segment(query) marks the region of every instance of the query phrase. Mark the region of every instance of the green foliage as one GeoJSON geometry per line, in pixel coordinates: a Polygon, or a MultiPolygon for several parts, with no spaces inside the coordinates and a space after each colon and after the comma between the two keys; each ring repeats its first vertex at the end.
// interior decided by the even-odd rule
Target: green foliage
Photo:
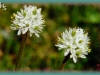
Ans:
{"type": "MultiPolygon", "coordinates": [[[[32,37],[28,36],[26,43],[25,49],[24,50],[24,54],[22,59],[21,68],[22,71],[28,71],[47,70],[57,70],[59,67],[64,57],[63,50],[58,50],[58,48],[54,46],[57,42],[57,36],[60,36],[60,32],[61,34],[66,28],[71,27],[80,27],[85,29],[85,31],[89,33],[89,36],[91,40],[91,46],[90,44],[91,50],[91,51],[87,57],[86,59],[78,59],[78,61],[76,64],[71,60],[73,59],[69,59],[67,63],[66,62],[65,70],[92,70],[90,69],[94,70],[96,69],[95,67],[98,62],[98,56],[98,52],[97,52],[100,39],[100,34],[99,30],[100,26],[100,10],[98,6],[92,5],[76,5],[58,4],[30,4],[33,5],[37,5],[37,6],[42,8],[42,14],[44,15],[45,23],[46,21],[44,29],[42,33],[40,33],[40,37],[38,39],[34,34],[32,37]]],[[[7,10],[5,11],[1,9],[0,10],[0,71],[13,71],[14,69],[17,56],[20,45],[21,40],[21,36],[17,36],[17,31],[13,31],[10,29],[11,21],[11,16],[18,11],[20,11],[20,8],[23,8],[23,4],[4,4],[7,6],[7,10]]]]}

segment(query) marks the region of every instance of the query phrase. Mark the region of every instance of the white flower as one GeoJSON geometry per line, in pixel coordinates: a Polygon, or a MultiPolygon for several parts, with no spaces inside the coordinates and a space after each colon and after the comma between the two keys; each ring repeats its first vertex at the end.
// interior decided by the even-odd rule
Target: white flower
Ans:
{"type": "Polygon", "coordinates": [[[17,12],[17,14],[13,14],[12,20],[13,18],[11,26],[12,31],[13,30],[18,30],[18,34],[17,32],[18,35],[23,34],[25,34],[28,30],[30,32],[30,36],[32,36],[33,32],[37,37],[39,37],[39,33],[42,31],[44,24],[43,26],[44,22],[43,17],[41,14],[41,8],[37,9],[37,7],[35,6],[28,5],[30,6],[28,6],[24,5],[24,9],[21,9],[21,12],[17,12]]]}
{"type": "Polygon", "coordinates": [[[73,60],[76,64],[77,61],[78,56],[79,57],[82,58],[86,58],[85,54],[86,55],[88,55],[88,51],[89,53],[91,49],[89,49],[89,45],[90,43],[89,42],[90,40],[88,36],[87,37],[88,33],[86,33],[82,30],[84,29],[78,28],[69,28],[69,30],[64,30],[66,31],[62,33],[60,38],[59,36],[58,39],[58,44],[54,46],[60,47],[59,48],[59,50],[64,49],[65,50],[64,55],[65,56],[67,56],[70,52],[70,55],[71,53],[70,58],[73,58],[73,60]]]}

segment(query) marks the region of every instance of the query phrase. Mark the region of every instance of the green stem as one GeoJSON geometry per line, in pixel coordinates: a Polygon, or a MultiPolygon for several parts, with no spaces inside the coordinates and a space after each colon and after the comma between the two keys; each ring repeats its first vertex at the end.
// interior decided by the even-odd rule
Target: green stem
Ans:
{"type": "Polygon", "coordinates": [[[62,62],[60,66],[59,70],[63,70],[66,64],[66,63],[70,56],[70,52],[67,56],[66,55],[62,62]]]}
{"type": "Polygon", "coordinates": [[[22,39],[19,51],[18,56],[16,62],[15,71],[19,70],[20,69],[20,65],[23,53],[25,45],[28,32],[27,33],[22,35],[22,39]]]}

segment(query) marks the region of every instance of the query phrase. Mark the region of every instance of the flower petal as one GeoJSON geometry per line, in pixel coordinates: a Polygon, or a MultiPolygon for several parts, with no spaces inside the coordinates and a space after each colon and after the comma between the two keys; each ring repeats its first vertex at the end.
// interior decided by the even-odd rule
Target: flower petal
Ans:
{"type": "Polygon", "coordinates": [[[22,28],[22,34],[25,34],[28,30],[28,28],[24,28],[23,30],[22,28]]]}
{"type": "Polygon", "coordinates": [[[31,38],[32,34],[30,31],[30,36],[31,38]]]}
{"type": "Polygon", "coordinates": [[[19,30],[18,31],[17,35],[20,35],[21,33],[21,29],[19,30]]]}
{"type": "Polygon", "coordinates": [[[86,58],[86,56],[82,54],[80,55],[79,56],[79,57],[84,58],[86,58]]]}
{"type": "Polygon", "coordinates": [[[64,52],[64,56],[67,56],[69,52],[69,50],[68,50],[64,52]]]}
{"type": "Polygon", "coordinates": [[[39,37],[39,34],[35,33],[36,36],[39,37]]]}
{"type": "Polygon", "coordinates": [[[77,59],[74,55],[73,58],[74,63],[78,62],[77,61],[77,59]]]}

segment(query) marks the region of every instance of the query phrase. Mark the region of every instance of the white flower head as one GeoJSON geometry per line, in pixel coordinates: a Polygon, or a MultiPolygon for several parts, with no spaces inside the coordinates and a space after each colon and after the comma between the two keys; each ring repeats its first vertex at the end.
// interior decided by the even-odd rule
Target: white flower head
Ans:
{"type": "Polygon", "coordinates": [[[30,36],[32,36],[33,32],[37,37],[39,37],[39,33],[42,31],[44,24],[44,20],[42,15],[41,14],[41,8],[37,8],[36,6],[32,6],[30,5],[28,6],[24,5],[24,9],[20,9],[22,10],[19,12],[16,13],[18,14],[13,14],[13,17],[10,17],[14,20],[12,20],[11,29],[14,30],[18,30],[18,33],[16,34],[20,35],[21,34],[25,34],[28,30],[30,32],[30,36]]]}
{"type": "Polygon", "coordinates": [[[89,47],[90,41],[89,43],[90,40],[88,36],[88,33],[86,33],[82,30],[84,29],[78,28],[70,28],[67,30],[66,28],[65,32],[62,33],[60,38],[59,36],[58,39],[58,44],[54,45],[60,48],[59,49],[59,50],[64,49],[65,50],[64,55],[65,56],[67,56],[70,52],[70,58],[73,58],[74,63],[78,62],[77,61],[78,56],[80,58],[86,58],[85,54],[86,56],[88,53],[88,51],[89,53],[91,49],[89,49],[89,47]]]}

